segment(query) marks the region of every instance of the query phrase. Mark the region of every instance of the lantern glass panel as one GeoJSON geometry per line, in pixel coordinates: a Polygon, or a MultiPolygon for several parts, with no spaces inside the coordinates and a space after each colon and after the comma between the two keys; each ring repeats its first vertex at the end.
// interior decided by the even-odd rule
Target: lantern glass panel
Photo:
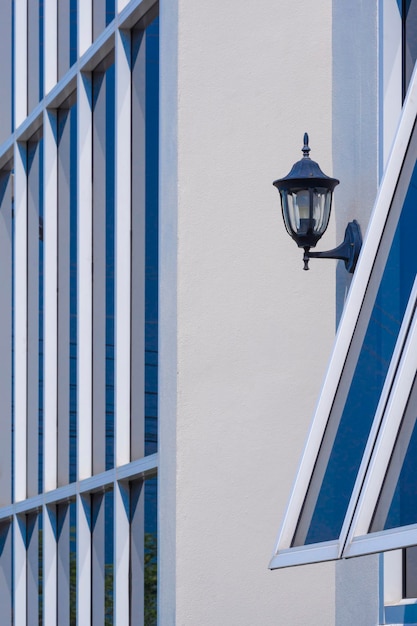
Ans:
{"type": "Polygon", "coordinates": [[[284,220],[287,230],[291,236],[301,236],[309,234],[315,234],[321,236],[327,227],[330,215],[332,193],[329,189],[323,188],[304,189],[293,190],[281,190],[282,207],[284,220]]]}
{"type": "Polygon", "coordinates": [[[329,222],[331,206],[332,193],[329,189],[323,188],[315,188],[313,191],[313,208],[314,228],[314,232],[317,234],[322,235],[325,231],[329,222]]]}

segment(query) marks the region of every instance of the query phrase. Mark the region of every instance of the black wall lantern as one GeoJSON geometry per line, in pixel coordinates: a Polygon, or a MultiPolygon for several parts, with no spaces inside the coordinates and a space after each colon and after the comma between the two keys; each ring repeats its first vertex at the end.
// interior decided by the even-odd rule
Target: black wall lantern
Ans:
{"type": "Polygon", "coordinates": [[[289,174],[284,178],[276,180],[273,184],[280,191],[283,218],[287,232],[295,241],[299,247],[304,248],[304,270],[308,270],[309,258],[331,258],[344,260],[346,269],[353,274],[357,262],[362,242],[359,224],[355,220],[349,223],[346,229],[344,242],[336,248],[329,251],[317,252],[310,252],[310,248],[315,247],[327,228],[330,217],[333,191],[340,181],[324,174],[317,163],[310,159],[309,155],[310,151],[308,133],[304,134],[303,158],[294,164],[289,174]]]}

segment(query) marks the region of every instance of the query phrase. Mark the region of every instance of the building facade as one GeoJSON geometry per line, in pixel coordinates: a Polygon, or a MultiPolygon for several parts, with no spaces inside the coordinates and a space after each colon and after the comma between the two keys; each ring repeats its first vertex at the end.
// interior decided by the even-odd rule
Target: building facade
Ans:
{"type": "MultiPolygon", "coordinates": [[[[309,131],[311,155],[327,173],[341,179],[323,249],[340,242],[348,220],[357,219],[366,238],[364,250],[392,248],[381,225],[379,235],[374,216],[385,200],[385,217],[403,224],[386,290],[378,303],[392,326],[380,319],[372,352],[390,368],[382,332],[396,333],[413,292],[413,200],[393,211],[391,202],[405,162],[413,169],[414,96],[412,73],[417,53],[417,2],[408,0],[292,2],[150,0],[1,0],[0,139],[0,272],[2,289],[0,313],[0,623],[15,625],[118,624],[175,626],[267,626],[271,625],[364,626],[416,623],[417,571],[413,539],[345,555],[333,552],[283,563],[281,542],[268,569],[278,526],[287,515],[286,505],[301,456],[301,477],[308,485],[318,481],[302,455],[312,415],[332,399],[328,384],[342,340],[357,342],[351,294],[368,284],[373,260],[364,251],[353,280],[336,261],[311,260],[309,272],[302,272],[301,253],[285,233],[273,180],[286,174],[300,155],[304,131],[309,131]],[[399,305],[393,294],[399,285],[408,292],[399,305]]],[[[308,530],[295,530],[283,552],[327,541],[321,529],[333,519],[326,500],[321,508],[306,504],[308,530]]],[[[328,470],[333,502],[344,489],[340,468],[328,470]]],[[[366,411],[364,389],[359,390],[353,411],[361,423],[366,411]]],[[[355,434],[341,442],[349,466],[355,434]]],[[[365,387],[375,384],[369,371],[361,376],[365,387]]],[[[411,478],[404,481],[412,501],[414,484],[411,478]]]]}

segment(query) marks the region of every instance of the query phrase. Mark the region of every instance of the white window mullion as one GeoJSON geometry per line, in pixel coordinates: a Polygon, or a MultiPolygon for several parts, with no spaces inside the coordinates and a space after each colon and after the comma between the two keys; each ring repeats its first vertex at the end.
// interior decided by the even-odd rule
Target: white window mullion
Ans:
{"type": "Polygon", "coordinates": [[[57,550],[56,531],[57,527],[56,512],[56,505],[51,507],[43,506],[43,603],[43,622],[44,626],[56,626],[57,622],[57,550]]]}
{"type": "Polygon", "coordinates": [[[83,75],[78,77],[78,128],[77,132],[78,180],[78,196],[77,200],[78,220],[78,369],[78,410],[77,414],[78,436],[78,479],[83,479],[91,476],[92,470],[92,148],[91,75],[83,75]]]}
{"type": "Polygon", "coordinates": [[[26,525],[24,516],[13,516],[13,563],[14,583],[13,587],[14,597],[13,606],[14,626],[26,626],[27,622],[27,566],[26,543],[26,525]]]}
{"type": "Polygon", "coordinates": [[[14,282],[14,314],[15,318],[14,347],[14,469],[14,501],[24,500],[27,495],[26,475],[27,455],[27,187],[26,164],[26,146],[18,144],[15,149],[14,165],[15,169],[15,208],[15,221],[14,282]]]}
{"type": "MultiPolygon", "coordinates": [[[[130,563],[129,517],[130,513],[130,499],[129,484],[120,482],[115,485],[114,496],[114,590],[114,624],[129,624],[129,608],[130,604],[129,599],[130,563]]],[[[135,584],[131,586],[135,589],[135,595],[142,592],[135,584]]]]}
{"type": "Polygon", "coordinates": [[[144,586],[145,578],[145,498],[146,481],[136,480],[130,483],[130,567],[132,586],[138,591],[131,597],[131,618],[132,624],[140,624],[144,614],[145,608],[144,586]]]}
{"type": "Polygon", "coordinates": [[[92,603],[91,582],[91,575],[92,571],[91,562],[91,509],[90,500],[91,496],[77,496],[77,560],[76,569],[77,575],[76,579],[77,593],[77,624],[89,623],[91,618],[92,603]]]}
{"type": "Polygon", "coordinates": [[[12,440],[12,421],[11,417],[12,407],[12,278],[12,195],[13,177],[9,171],[0,173],[0,282],[2,286],[0,298],[0,348],[2,356],[2,375],[0,379],[0,429],[1,433],[0,446],[0,505],[9,505],[12,501],[12,456],[11,452],[12,440]]]}
{"type": "Polygon", "coordinates": [[[132,198],[131,204],[132,238],[131,263],[132,272],[131,287],[131,459],[138,459],[145,455],[144,438],[145,424],[145,305],[146,279],[145,275],[146,257],[146,190],[147,184],[146,175],[146,32],[135,28],[132,32],[132,107],[131,118],[132,122],[131,139],[132,168],[134,175],[131,182],[132,198]]]}
{"type": "Polygon", "coordinates": [[[28,77],[27,70],[27,50],[28,46],[27,15],[27,0],[16,0],[14,5],[15,9],[14,28],[15,35],[14,40],[14,88],[15,92],[14,96],[15,110],[15,127],[17,128],[27,116],[27,108],[28,88],[27,81],[28,77]]]}
{"type": "Polygon", "coordinates": [[[58,288],[57,279],[57,177],[56,112],[44,112],[44,227],[43,231],[44,241],[44,384],[45,391],[44,396],[44,490],[49,491],[56,488],[57,484],[57,292],[58,288]]]}
{"type": "Polygon", "coordinates": [[[116,262],[115,335],[115,386],[116,390],[115,407],[115,466],[123,465],[130,461],[131,365],[131,155],[131,111],[130,32],[117,31],[116,40],[116,167],[115,220],[116,262]]]}
{"type": "Polygon", "coordinates": [[[120,12],[126,7],[129,2],[129,0],[117,0],[116,3],[116,11],[119,12],[120,12]]]}
{"type": "Polygon", "coordinates": [[[78,40],[78,56],[81,57],[86,51],[92,43],[93,17],[92,0],[78,0],[77,7],[78,40]]]}
{"type": "Polygon", "coordinates": [[[57,82],[57,46],[58,42],[57,25],[57,0],[44,0],[44,71],[44,91],[46,95],[49,92],[57,82]]]}

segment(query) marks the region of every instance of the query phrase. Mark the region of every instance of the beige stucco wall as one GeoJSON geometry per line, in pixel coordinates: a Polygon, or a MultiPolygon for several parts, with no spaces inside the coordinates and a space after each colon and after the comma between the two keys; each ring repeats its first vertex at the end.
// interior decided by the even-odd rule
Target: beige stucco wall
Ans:
{"type": "MultiPolygon", "coordinates": [[[[293,1],[244,3],[235,0],[206,2],[161,0],[161,225],[160,530],[161,624],[230,626],[335,625],[334,564],[327,564],[270,572],[267,568],[331,350],[335,326],[335,262],[312,261],[310,272],[302,272],[302,255],[285,232],[272,179],[285,175],[301,154],[303,131],[309,131],[312,156],[330,176],[332,172],[332,1],[293,1]]],[[[321,248],[335,245],[333,220],[321,248]]]]}

